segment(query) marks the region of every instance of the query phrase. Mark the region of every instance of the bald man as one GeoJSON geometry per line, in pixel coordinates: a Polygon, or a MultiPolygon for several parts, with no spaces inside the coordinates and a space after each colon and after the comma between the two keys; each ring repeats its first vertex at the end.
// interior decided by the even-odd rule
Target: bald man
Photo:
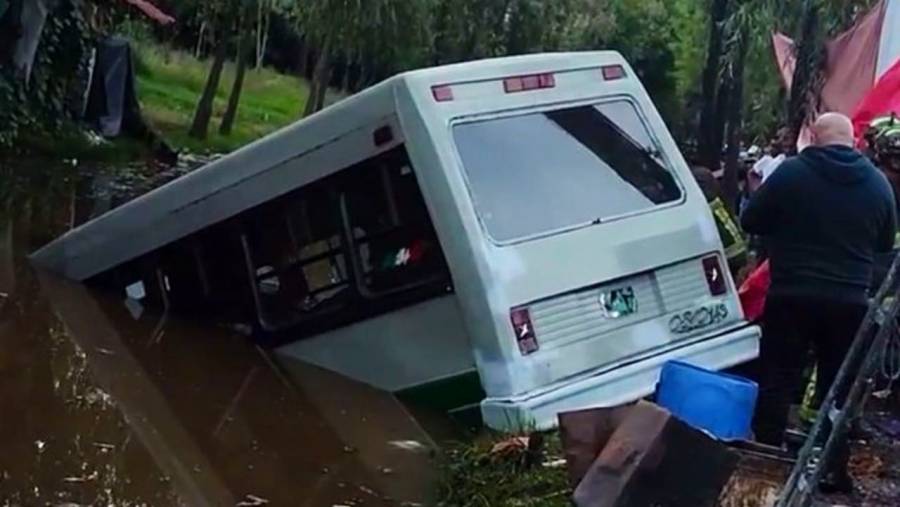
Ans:
{"type": "MultiPolygon", "coordinates": [[[[821,116],[813,126],[813,144],[797,156],[788,159],[762,186],[749,203],[742,217],[742,225],[746,231],[763,237],[769,252],[772,278],[764,314],[764,330],[760,359],[762,374],[756,424],[757,439],[776,446],[782,444],[790,404],[801,383],[806,354],[811,347],[817,358],[817,385],[821,388],[820,395],[830,388],[866,311],[868,294],[876,253],[891,251],[897,220],[892,189],[884,175],[854,148],[853,125],[848,117],[830,112],[821,116]]],[[[838,466],[825,481],[844,491],[851,486],[844,466],[838,466]]]]}

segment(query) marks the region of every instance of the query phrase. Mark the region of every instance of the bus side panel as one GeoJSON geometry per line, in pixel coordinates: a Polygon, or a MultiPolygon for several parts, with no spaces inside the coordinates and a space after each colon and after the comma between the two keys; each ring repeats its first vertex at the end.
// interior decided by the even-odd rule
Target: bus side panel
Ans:
{"type": "Polygon", "coordinates": [[[424,302],[397,312],[393,312],[330,331],[280,347],[277,352],[348,376],[352,378],[392,392],[463,374],[472,370],[474,366],[460,311],[454,295],[424,302]]]}
{"type": "Polygon", "coordinates": [[[396,87],[397,113],[406,138],[408,151],[414,166],[418,167],[422,176],[421,187],[450,269],[459,303],[464,325],[467,331],[484,390],[488,393],[510,392],[513,388],[511,382],[514,378],[513,361],[516,351],[514,341],[507,343],[496,338],[510,333],[508,329],[499,327],[497,323],[509,319],[505,309],[495,308],[496,290],[490,285],[491,269],[483,260],[487,258],[487,247],[476,216],[465,189],[465,185],[456,166],[456,160],[449,134],[449,124],[434,113],[432,104],[420,104],[406,83],[396,87]]]}

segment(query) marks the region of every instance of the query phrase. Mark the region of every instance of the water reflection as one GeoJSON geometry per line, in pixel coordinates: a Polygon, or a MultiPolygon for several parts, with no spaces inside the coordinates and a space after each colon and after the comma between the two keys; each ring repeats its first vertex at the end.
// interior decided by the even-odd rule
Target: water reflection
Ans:
{"type": "Polygon", "coordinates": [[[105,191],[118,183],[106,173],[34,172],[23,178],[6,171],[0,185],[6,189],[0,215],[0,441],[0,497],[14,505],[311,505],[388,505],[428,503],[432,442],[392,396],[306,364],[281,365],[234,331],[127,308],[123,301],[32,271],[23,256],[61,232],[116,203],[105,191]]]}

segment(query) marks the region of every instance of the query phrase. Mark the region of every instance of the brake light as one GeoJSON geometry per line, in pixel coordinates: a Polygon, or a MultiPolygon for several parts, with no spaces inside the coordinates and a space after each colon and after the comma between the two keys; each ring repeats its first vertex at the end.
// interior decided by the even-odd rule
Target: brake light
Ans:
{"type": "Polygon", "coordinates": [[[519,349],[523,356],[531,354],[538,351],[539,347],[530,316],[529,312],[526,308],[512,309],[510,315],[513,328],[519,349]]]}
{"type": "Polygon", "coordinates": [[[444,102],[453,101],[454,97],[453,92],[451,86],[447,85],[438,85],[432,87],[432,93],[435,101],[440,102],[444,102]]]}
{"type": "Polygon", "coordinates": [[[722,269],[720,261],[718,256],[712,256],[704,258],[702,262],[706,279],[711,295],[716,296],[724,295],[727,291],[727,281],[725,272],[722,269]]]}
{"type": "Polygon", "coordinates": [[[555,76],[551,73],[540,74],[512,77],[503,80],[505,93],[514,93],[533,90],[555,88],[555,76]]]}
{"type": "Polygon", "coordinates": [[[604,80],[609,81],[622,79],[626,77],[626,73],[624,67],[621,65],[608,65],[601,68],[604,80]]]}

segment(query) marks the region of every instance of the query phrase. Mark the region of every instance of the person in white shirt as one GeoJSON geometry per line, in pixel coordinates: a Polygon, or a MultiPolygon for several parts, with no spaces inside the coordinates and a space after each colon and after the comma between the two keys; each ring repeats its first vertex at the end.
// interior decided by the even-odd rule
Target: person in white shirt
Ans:
{"type": "Polygon", "coordinates": [[[755,164],[751,170],[758,178],[761,184],[765,182],[785,160],[787,156],[792,150],[792,143],[789,129],[783,127],[777,132],[776,137],[769,146],[768,153],[764,156],[755,164]]]}

